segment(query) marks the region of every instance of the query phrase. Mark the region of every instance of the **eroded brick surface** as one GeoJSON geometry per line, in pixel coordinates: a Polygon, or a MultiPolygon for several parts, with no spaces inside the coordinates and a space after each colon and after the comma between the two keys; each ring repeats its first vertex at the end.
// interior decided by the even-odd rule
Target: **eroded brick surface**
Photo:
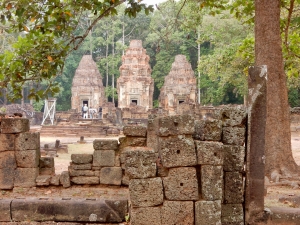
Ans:
{"type": "Polygon", "coordinates": [[[197,152],[197,161],[199,165],[223,165],[223,161],[224,156],[223,151],[223,144],[219,142],[215,142],[209,141],[211,142],[205,141],[195,141],[196,148],[197,152]]]}
{"type": "Polygon", "coordinates": [[[187,136],[183,135],[177,135],[179,136],[159,137],[159,153],[161,160],[161,162],[163,166],[168,168],[172,167],[193,166],[197,164],[197,160],[195,148],[194,141],[190,135],[187,136]]]}
{"type": "Polygon", "coordinates": [[[162,215],[161,213],[162,219],[162,224],[167,225],[175,225],[173,224],[180,225],[194,225],[194,205],[193,201],[164,201],[162,209],[162,215]]]}
{"type": "Polygon", "coordinates": [[[224,173],[225,177],[224,194],[224,202],[227,203],[243,203],[244,199],[243,200],[244,195],[243,186],[243,177],[241,173],[237,172],[226,172],[224,173]]]}
{"type": "MultiPolygon", "coordinates": [[[[191,115],[186,114],[182,115],[177,115],[165,117],[159,117],[154,120],[158,120],[157,128],[156,132],[158,136],[180,135],[192,135],[194,132],[194,119],[191,115]]],[[[154,124],[156,123],[155,121],[154,124]]]]}
{"type": "Polygon", "coordinates": [[[106,139],[95,139],[93,142],[93,146],[95,150],[117,150],[118,148],[118,140],[106,139]]]}
{"type": "Polygon", "coordinates": [[[221,166],[202,165],[204,166],[201,166],[201,188],[202,198],[207,201],[221,200],[223,195],[223,171],[222,166],[221,166]]]}
{"type": "Polygon", "coordinates": [[[243,146],[227,145],[225,145],[223,146],[224,150],[224,162],[223,167],[224,171],[237,171],[242,172],[244,168],[245,158],[245,147],[243,146]]]}
{"type": "Polygon", "coordinates": [[[221,225],[221,200],[217,200],[215,201],[199,201],[195,202],[195,225],[201,225],[208,224],[217,225],[221,225]]]}
{"type": "Polygon", "coordinates": [[[199,198],[198,184],[196,170],[194,167],[183,167],[179,168],[170,168],[168,176],[163,178],[164,191],[165,193],[166,199],[171,200],[198,200],[199,198]]]}
{"type": "Polygon", "coordinates": [[[102,150],[100,151],[94,151],[93,156],[93,166],[101,166],[99,167],[106,166],[114,166],[115,164],[115,151],[113,150],[102,150]]]}
{"type": "Polygon", "coordinates": [[[151,148],[131,147],[132,148],[128,147],[122,152],[121,157],[121,163],[124,164],[125,173],[127,174],[130,179],[135,178],[146,178],[155,177],[156,175],[156,165],[157,157],[155,152],[151,148]]]}
{"type": "Polygon", "coordinates": [[[129,181],[129,185],[130,199],[133,207],[145,207],[154,206],[162,204],[163,200],[163,187],[161,178],[149,178],[145,179],[132,179],[129,181]]]}
{"type": "Polygon", "coordinates": [[[213,119],[214,120],[205,120],[195,121],[195,131],[193,135],[193,138],[196,140],[207,141],[221,141],[222,133],[222,121],[213,119]]]}
{"type": "Polygon", "coordinates": [[[123,134],[127,136],[142,137],[146,137],[147,131],[147,127],[143,126],[124,126],[123,130],[123,134]]]}
{"type": "Polygon", "coordinates": [[[131,225],[144,225],[148,224],[155,225],[162,225],[161,220],[161,207],[143,207],[139,208],[133,208],[131,211],[131,225]]]}

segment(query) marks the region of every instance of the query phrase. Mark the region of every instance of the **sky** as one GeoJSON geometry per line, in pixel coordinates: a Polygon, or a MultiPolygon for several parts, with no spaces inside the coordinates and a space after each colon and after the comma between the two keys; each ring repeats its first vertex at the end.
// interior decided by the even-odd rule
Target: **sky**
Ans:
{"type": "Polygon", "coordinates": [[[166,1],[168,0],[142,0],[142,4],[143,3],[150,5],[153,5],[161,3],[166,1]]]}

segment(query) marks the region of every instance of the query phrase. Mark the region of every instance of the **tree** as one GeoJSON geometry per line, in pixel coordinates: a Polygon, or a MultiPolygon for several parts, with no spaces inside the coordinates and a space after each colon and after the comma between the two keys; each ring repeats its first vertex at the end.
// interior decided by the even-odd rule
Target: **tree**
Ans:
{"type": "Polygon", "coordinates": [[[18,1],[10,0],[3,0],[0,5],[0,9],[1,29],[11,33],[19,33],[18,41],[13,46],[13,51],[6,51],[0,55],[0,87],[4,88],[11,86],[12,90],[10,98],[17,99],[22,97],[22,87],[26,81],[32,81],[38,84],[42,81],[47,81],[47,89],[41,89],[31,88],[29,97],[38,100],[59,91],[58,85],[55,81],[55,77],[60,74],[64,66],[64,61],[70,52],[77,49],[90,33],[90,31],[102,18],[117,14],[116,7],[126,1],[125,15],[134,16],[143,9],[147,15],[154,7],[139,3],[135,0],[107,0],[95,1],[49,0],[45,1],[35,0],[22,0],[18,1]],[[89,27],[80,34],[76,34],[79,21],[86,11],[90,11],[95,15],[95,19],[90,23],[89,27]]]}
{"type": "Polygon", "coordinates": [[[265,173],[269,176],[279,176],[280,173],[284,176],[291,176],[297,172],[298,167],[293,158],[291,148],[290,117],[286,79],[283,62],[282,47],[282,42],[280,28],[280,10],[281,0],[275,0],[271,1],[267,0],[255,0],[255,64],[259,66],[262,65],[267,65],[268,72],[267,91],[267,112],[265,137],[266,149],[265,148],[266,162],[265,173]]]}

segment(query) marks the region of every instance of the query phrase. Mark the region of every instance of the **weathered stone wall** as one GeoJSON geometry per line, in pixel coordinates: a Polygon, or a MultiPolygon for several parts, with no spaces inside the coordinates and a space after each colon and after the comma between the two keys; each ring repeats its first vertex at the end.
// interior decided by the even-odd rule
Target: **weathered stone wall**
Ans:
{"type": "Polygon", "coordinates": [[[157,224],[244,224],[244,181],[246,117],[246,113],[241,109],[225,107],[216,114],[214,119],[196,120],[190,115],[182,115],[163,117],[153,115],[149,116],[148,126],[125,126],[123,132],[125,136],[118,140],[102,139],[97,139],[93,142],[94,154],[74,154],[68,170],[59,175],[54,174],[54,159],[50,157],[40,158],[39,133],[29,133],[29,124],[27,119],[20,118],[14,119],[3,119],[1,123],[0,167],[0,189],[11,189],[16,186],[27,187],[37,186],[60,185],[66,188],[78,184],[91,184],[128,185],[129,189],[131,205],[131,224],[157,224]]]}
{"type": "Polygon", "coordinates": [[[244,198],[244,182],[246,114],[242,109],[224,108],[220,111],[217,119],[195,121],[191,115],[182,115],[167,117],[157,117],[149,120],[146,141],[141,137],[142,131],[136,132],[137,136],[131,132],[131,140],[139,138],[141,142],[120,149],[121,153],[121,162],[124,173],[129,186],[131,205],[131,225],[144,224],[143,221],[147,221],[152,224],[244,224],[244,212],[243,208],[244,198]],[[147,147],[143,142],[147,141],[147,147]]]}

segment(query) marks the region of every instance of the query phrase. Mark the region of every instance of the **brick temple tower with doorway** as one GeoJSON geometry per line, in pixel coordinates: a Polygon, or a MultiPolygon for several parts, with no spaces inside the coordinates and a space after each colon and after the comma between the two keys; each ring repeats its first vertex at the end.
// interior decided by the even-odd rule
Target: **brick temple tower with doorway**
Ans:
{"type": "Polygon", "coordinates": [[[196,78],[193,70],[192,69],[191,64],[187,61],[186,56],[182,55],[177,55],[172,65],[171,69],[169,73],[165,78],[164,84],[160,91],[159,102],[159,106],[168,111],[170,115],[177,114],[180,103],[192,104],[196,105],[197,99],[197,87],[196,78]]]}
{"type": "Polygon", "coordinates": [[[128,108],[133,105],[141,106],[145,108],[145,110],[152,109],[153,101],[154,81],[151,75],[152,71],[149,62],[150,57],[146,54],[146,50],[142,46],[142,40],[132,40],[129,47],[126,51],[125,55],[122,58],[122,64],[120,68],[120,76],[117,81],[118,103],[118,108],[128,108]]]}
{"type": "Polygon", "coordinates": [[[76,70],[75,75],[73,79],[71,91],[72,91],[71,105],[72,109],[77,109],[78,112],[81,112],[81,109],[84,104],[87,104],[89,108],[98,108],[100,104],[102,106],[106,101],[105,92],[102,81],[102,77],[95,62],[94,61],[91,55],[84,55],[81,60],[77,69],[76,70]]]}

